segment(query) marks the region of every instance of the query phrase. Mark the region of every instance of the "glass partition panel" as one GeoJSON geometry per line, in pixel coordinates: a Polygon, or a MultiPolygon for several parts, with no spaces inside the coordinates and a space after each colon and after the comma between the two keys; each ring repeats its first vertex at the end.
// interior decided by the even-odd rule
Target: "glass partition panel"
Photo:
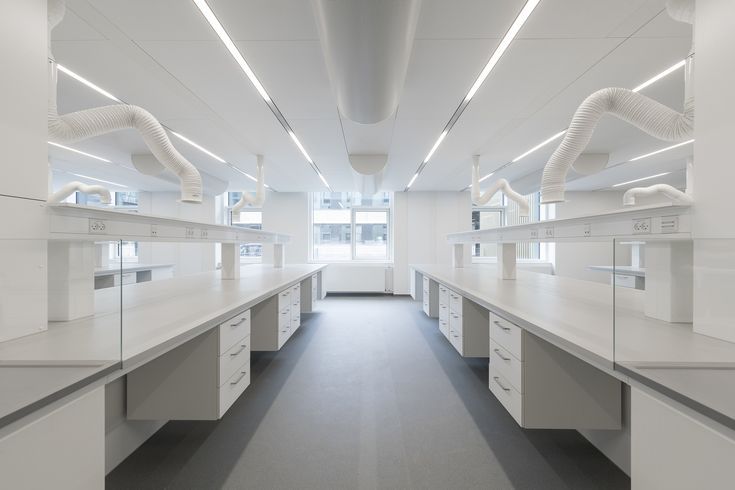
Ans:
{"type": "Polygon", "coordinates": [[[713,418],[731,424],[735,419],[735,292],[735,239],[662,240],[615,240],[615,255],[629,256],[631,265],[616,264],[614,272],[615,282],[615,367],[642,383],[649,385],[713,418]]]}
{"type": "Polygon", "coordinates": [[[68,389],[83,386],[121,367],[121,256],[111,257],[111,250],[124,251],[123,243],[117,241],[91,242],[50,241],[44,240],[0,240],[0,413],[0,420],[11,421],[64,395],[68,389]]]}

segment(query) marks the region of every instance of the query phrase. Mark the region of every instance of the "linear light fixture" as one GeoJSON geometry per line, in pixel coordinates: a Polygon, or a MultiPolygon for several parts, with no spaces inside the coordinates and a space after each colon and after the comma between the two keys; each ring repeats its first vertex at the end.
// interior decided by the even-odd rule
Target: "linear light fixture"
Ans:
{"type": "Polygon", "coordinates": [[[667,175],[671,173],[672,172],[665,172],[661,173],[641,178],[612,185],[612,187],[618,187],[623,186],[634,183],[651,179],[667,175]]]}
{"type": "Polygon", "coordinates": [[[463,100],[453,113],[449,121],[430,151],[420,165],[409,183],[403,191],[408,191],[417,178],[421,173],[439,146],[453,127],[472,99],[503,55],[531,14],[540,2],[540,0],[528,0],[515,19],[483,69],[480,73],[463,100]]]}
{"type": "MultiPolygon", "coordinates": [[[[214,153],[185,136],[164,125],[161,125],[166,129],[174,136],[216,160],[222,163],[251,180],[257,183],[257,178],[233,165],[214,153]]],[[[119,103],[125,103],[125,102],[78,74],[61,65],[57,64],[57,68],[62,72],[104,96],[119,103]]],[[[48,142],[49,144],[93,158],[109,163],[113,163],[111,161],[59,144],[48,142]]],[[[264,187],[272,190],[271,186],[264,184],[264,187]]]]}
{"type": "Polygon", "coordinates": [[[93,177],[81,174],[73,173],[69,172],[69,174],[85,179],[94,181],[108,184],[123,188],[128,188],[128,186],[113,182],[93,177]]]}
{"type": "Polygon", "coordinates": [[[110,99],[119,103],[123,103],[120,99],[116,97],[109,92],[103,89],[85,78],[63,66],[64,65],[57,64],[57,69],[63,73],[74,79],[78,81],[102,95],[110,99]]]}
{"type": "Polygon", "coordinates": [[[663,152],[683,146],[695,142],[694,138],[674,145],[672,145],[664,148],[645,154],[633,158],[627,161],[632,162],[658,154],[663,152]]]}
{"type": "Polygon", "coordinates": [[[285,118],[253,71],[208,4],[206,0],[193,0],[196,6],[215,32],[250,81],[271,110],[273,114],[289,135],[307,160],[326,187],[331,191],[331,188],[316,164],[310,157],[285,118]]]}
{"type": "MultiPolygon", "coordinates": [[[[638,92],[649,86],[679,69],[685,66],[687,60],[685,59],[678,62],[665,70],[639,85],[631,90],[634,92],[638,92]]],[[[512,163],[514,163],[522,159],[550,143],[561,137],[566,133],[567,129],[566,129],[545,140],[519,156],[495,170],[493,173],[506,167],[512,163]]],[[[480,183],[492,175],[492,172],[480,179],[480,183]]],[[[637,157],[631,161],[632,161],[652,155],[650,154],[637,157]]],[[[671,147],[674,148],[693,141],[693,140],[671,147]]],[[[667,148],[659,151],[665,151],[670,148],[667,148]]],[[[472,186],[471,185],[463,189],[464,190],[472,186]]]]}
{"type": "Polygon", "coordinates": [[[113,163],[109,160],[89,153],[73,148],[53,142],[49,141],[47,143],[52,146],[56,147],[79,154],[91,158],[107,163],[113,163]]]}

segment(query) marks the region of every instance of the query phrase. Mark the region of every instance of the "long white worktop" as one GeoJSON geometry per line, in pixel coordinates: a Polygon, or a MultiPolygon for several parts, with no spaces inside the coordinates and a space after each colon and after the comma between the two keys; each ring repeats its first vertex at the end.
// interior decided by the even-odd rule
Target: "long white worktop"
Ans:
{"type": "Polygon", "coordinates": [[[639,380],[651,381],[653,377],[697,405],[696,409],[710,409],[716,412],[707,414],[730,426],[735,424],[735,344],[694,333],[691,324],[669,323],[647,317],[643,314],[644,291],[538,273],[518,271],[516,280],[498,279],[495,265],[476,264],[465,268],[455,268],[448,265],[411,265],[415,271],[449,287],[465,297],[511,321],[537,336],[625,381],[631,376],[639,380]],[[701,384],[704,367],[716,370],[716,382],[701,384]],[[691,374],[693,368],[699,369],[697,377],[691,374]],[[722,375],[728,369],[730,376],[722,375]]]}
{"type": "Polygon", "coordinates": [[[222,280],[219,271],[95,291],[95,316],[64,323],[50,323],[48,331],[0,344],[0,426],[17,417],[28,407],[38,408],[38,403],[47,403],[67,393],[69,389],[105,376],[116,377],[177,347],[246,309],[324,269],[326,264],[301,264],[275,268],[271,265],[243,265],[239,280],[222,280]]]}

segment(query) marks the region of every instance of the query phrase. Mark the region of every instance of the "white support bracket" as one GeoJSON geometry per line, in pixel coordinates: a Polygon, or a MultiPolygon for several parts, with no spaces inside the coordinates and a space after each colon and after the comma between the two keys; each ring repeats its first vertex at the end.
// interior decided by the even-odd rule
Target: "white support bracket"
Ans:
{"type": "Polygon", "coordinates": [[[94,242],[57,241],[49,241],[48,246],[48,320],[53,321],[70,321],[94,315],[94,288],[95,246],[94,242]]]}
{"type": "Polygon", "coordinates": [[[648,241],[645,246],[646,274],[645,285],[645,315],[668,322],[679,323],[677,322],[689,323],[693,321],[693,243],[689,241],[648,241]]]}
{"type": "Polygon", "coordinates": [[[221,276],[223,280],[238,280],[240,277],[240,243],[222,243],[221,247],[222,263],[221,276]]]}
{"type": "Polygon", "coordinates": [[[460,243],[455,243],[452,247],[453,252],[452,255],[452,262],[454,268],[464,268],[464,244],[460,243]]]}
{"type": "Polygon", "coordinates": [[[274,268],[283,268],[285,264],[285,245],[282,243],[276,243],[272,246],[274,247],[274,251],[273,255],[274,259],[274,268]]]}
{"type": "Polygon", "coordinates": [[[497,243],[497,273],[499,278],[505,280],[516,280],[516,266],[517,262],[516,243],[497,243]]]}

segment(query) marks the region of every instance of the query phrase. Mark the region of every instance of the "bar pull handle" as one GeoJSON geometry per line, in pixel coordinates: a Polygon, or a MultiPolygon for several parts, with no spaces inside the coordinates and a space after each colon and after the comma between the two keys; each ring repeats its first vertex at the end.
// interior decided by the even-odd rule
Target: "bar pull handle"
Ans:
{"type": "Polygon", "coordinates": [[[510,361],[511,359],[512,358],[506,357],[504,357],[499,349],[495,348],[494,351],[503,361],[510,361]]]}
{"type": "Polygon", "coordinates": [[[501,382],[500,383],[499,377],[496,376],[493,378],[495,381],[504,391],[509,392],[510,392],[510,388],[505,387],[501,382]]]}
{"type": "Polygon", "coordinates": [[[511,330],[511,328],[503,325],[498,320],[494,320],[494,324],[503,330],[507,332],[511,330]]]}
{"type": "Polygon", "coordinates": [[[230,353],[231,358],[232,357],[236,357],[237,356],[246,349],[247,345],[245,344],[241,344],[241,348],[237,351],[233,353],[230,353]]]}
{"type": "Polygon", "coordinates": [[[246,321],[247,319],[247,317],[244,317],[235,323],[231,323],[230,326],[232,327],[236,327],[240,325],[246,321]]]}
{"type": "Polygon", "coordinates": [[[241,373],[239,377],[235,380],[230,382],[231,385],[236,385],[246,376],[247,372],[248,371],[241,371],[241,373]]]}

